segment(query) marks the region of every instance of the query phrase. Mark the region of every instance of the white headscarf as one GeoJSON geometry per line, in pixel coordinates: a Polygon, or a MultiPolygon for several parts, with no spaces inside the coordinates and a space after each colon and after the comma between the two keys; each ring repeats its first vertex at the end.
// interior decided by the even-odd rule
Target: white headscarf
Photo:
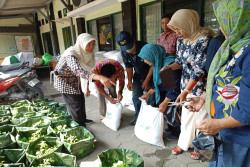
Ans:
{"type": "Polygon", "coordinates": [[[81,66],[84,70],[89,71],[94,67],[95,63],[95,58],[93,52],[91,53],[87,53],[86,50],[86,46],[89,42],[94,41],[96,41],[96,39],[91,35],[87,33],[82,33],[77,37],[76,44],[73,46],[72,46],[65,50],[65,51],[62,56],[62,57],[65,56],[74,55],[78,60],[81,66]]]}
{"type": "Polygon", "coordinates": [[[210,29],[205,27],[201,27],[199,23],[200,19],[198,14],[195,10],[187,9],[181,9],[177,11],[176,11],[173,16],[172,16],[170,21],[167,25],[170,29],[175,30],[173,29],[178,28],[182,30],[189,35],[189,37],[184,39],[184,43],[186,43],[189,45],[191,45],[195,43],[200,37],[210,35],[210,36],[214,36],[214,32],[210,29]]]}

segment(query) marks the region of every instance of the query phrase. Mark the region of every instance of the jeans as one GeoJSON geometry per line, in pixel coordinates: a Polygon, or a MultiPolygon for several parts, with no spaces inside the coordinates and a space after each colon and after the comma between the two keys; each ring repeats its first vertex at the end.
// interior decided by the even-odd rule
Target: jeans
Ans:
{"type": "MultiPolygon", "coordinates": [[[[135,110],[135,118],[136,120],[139,114],[141,105],[141,101],[138,99],[143,95],[142,82],[144,81],[140,81],[134,80],[133,83],[133,87],[132,98],[135,110]]],[[[148,105],[155,106],[155,99],[153,94],[152,97],[151,95],[147,102],[148,105]]]]}

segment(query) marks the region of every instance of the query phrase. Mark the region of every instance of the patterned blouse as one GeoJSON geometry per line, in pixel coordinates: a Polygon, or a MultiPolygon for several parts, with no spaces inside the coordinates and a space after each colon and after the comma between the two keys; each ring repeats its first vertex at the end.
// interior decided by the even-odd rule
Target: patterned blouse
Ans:
{"type": "Polygon", "coordinates": [[[177,49],[176,54],[177,56],[175,60],[176,63],[182,66],[183,72],[182,70],[181,85],[181,89],[184,90],[189,80],[191,78],[198,82],[192,90],[191,93],[196,96],[200,96],[205,90],[205,83],[206,85],[204,74],[205,74],[204,67],[206,60],[206,54],[207,48],[210,38],[211,37],[205,36],[199,38],[197,42],[191,45],[184,44],[184,42],[182,38],[178,38],[177,41],[177,49]]]}
{"type": "Polygon", "coordinates": [[[176,44],[178,36],[177,36],[175,32],[171,31],[172,32],[164,33],[166,32],[161,33],[157,41],[157,44],[163,46],[165,49],[167,53],[174,54],[175,56],[176,52],[176,44]]]}
{"type": "MultiPolygon", "coordinates": [[[[116,72],[112,77],[112,79],[116,81],[117,79],[119,80],[119,84],[124,83],[125,77],[124,73],[124,69],[120,63],[119,62],[112,59],[105,58],[105,59],[97,61],[94,68],[91,70],[91,74],[92,73],[96,74],[101,75],[101,69],[103,65],[108,64],[113,64],[115,66],[116,72]]],[[[97,87],[103,86],[103,85],[99,80],[95,80],[97,81],[94,81],[97,87]]]]}
{"type": "Polygon", "coordinates": [[[88,79],[90,75],[90,72],[84,70],[80,65],[77,58],[76,58],[72,55],[67,56],[61,57],[55,68],[54,73],[54,86],[60,93],[71,94],[80,94],[81,92],[80,79],[79,80],[80,77],[88,79]]]}

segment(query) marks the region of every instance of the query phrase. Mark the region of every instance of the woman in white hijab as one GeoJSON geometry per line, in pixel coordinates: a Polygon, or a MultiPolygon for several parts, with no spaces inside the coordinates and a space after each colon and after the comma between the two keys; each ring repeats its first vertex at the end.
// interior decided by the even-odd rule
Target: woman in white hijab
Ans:
{"type": "Polygon", "coordinates": [[[95,58],[93,53],[96,43],[96,39],[92,35],[85,33],[78,35],[78,37],[75,45],[70,47],[64,52],[55,68],[54,73],[55,73],[54,78],[54,86],[61,94],[71,115],[73,120],[77,122],[81,126],[86,126],[87,123],[92,123],[92,120],[86,119],[85,104],[85,98],[83,92],[87,91],[81,89],[80,79],[81,77],[81,82],[86,84],[86,80],[100,80],[104,86],[109,87],[116,84],[113,81],[106,77],[100,75],[90,74],[90,70],[94,67],[95,63],[95,58]]]}

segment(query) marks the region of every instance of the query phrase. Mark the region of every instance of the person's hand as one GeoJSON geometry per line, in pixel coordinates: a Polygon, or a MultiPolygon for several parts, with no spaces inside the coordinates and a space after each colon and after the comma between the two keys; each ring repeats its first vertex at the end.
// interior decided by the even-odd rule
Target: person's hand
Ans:
{"type": "Polygon", "coordinates": [[[127,87],[129,91],[133,91],[133,86],[132,82],[128,82],[127,87]]]}
{"type": "Polygon", "coordinates": [[[168,103],[162,102],[159,106],[158,110],[162,113],[164,113],[166,110],[168,103]]]}
{"type": "Polygon", "coordinates": [[[142,89],[142,90],[146,91],[150,89],[150,81],[149,81],[145,79],[142,83],[142,87],[141,85],[142,89]]]}
{"type": "Polygon", "coordinates": [[[104,86],[108,88],[112,86],[112,85],[116,86],[116,83],[111,79],[104,76],[100,76],[100,81],[104,86]]]}
{"type": "Polygon", "coordinates": [[[140,98],[145,100],[146,101],[149,99],[150,95],[150,93],[148,91],[147,93],[142,95],[140,98]]]}
{"type": "Polygon", "coordinates": [[[90,95],[90,91],[88,87],[87,89],[87,93],[86,91],[85,97],[89,97],[90,95]]]}
{"type": "Polygon", "coordinates": [[[186,98],[188,94],[188,92],[184,91],[180,94],[179,94],[175,102],[183,102],[186,98]]]}
{"type": "Polygon", "coordinates": [[[107,99],[111,102],[109,103],[116,104],[117,102],[117,100],[113,99],[115,98],[110,97],[107,99]]]}
{"type": "Polygon", "coordinates": [[[163,66],[165,67],[162,67],[160,71],[162,71],[166,69],[167,67],[168,66],[163,66]]]}
{"type": "Polygon", "coordinates": [[[189,110],[190,111],[194,112],[198,112],[203,106],[205,102],[205,100],[201,98],[201,96],[197,97],[188,98],[187,101],[190,102],[187,107],[189,110]]]}
{"type": "Polygon", "coordinates": [[[200,124],[201,125],[196,126],[196,128],[203,132],[206,135],[215,135],[222,129],[219,123],[220,119],[207,119],[203,120],[200,124]]]}
{"type": "Polygon", "coordinates": [[[118,93],[118,102],[121,102],[123,98],[123,95],[120,93],[118,93]]]}

